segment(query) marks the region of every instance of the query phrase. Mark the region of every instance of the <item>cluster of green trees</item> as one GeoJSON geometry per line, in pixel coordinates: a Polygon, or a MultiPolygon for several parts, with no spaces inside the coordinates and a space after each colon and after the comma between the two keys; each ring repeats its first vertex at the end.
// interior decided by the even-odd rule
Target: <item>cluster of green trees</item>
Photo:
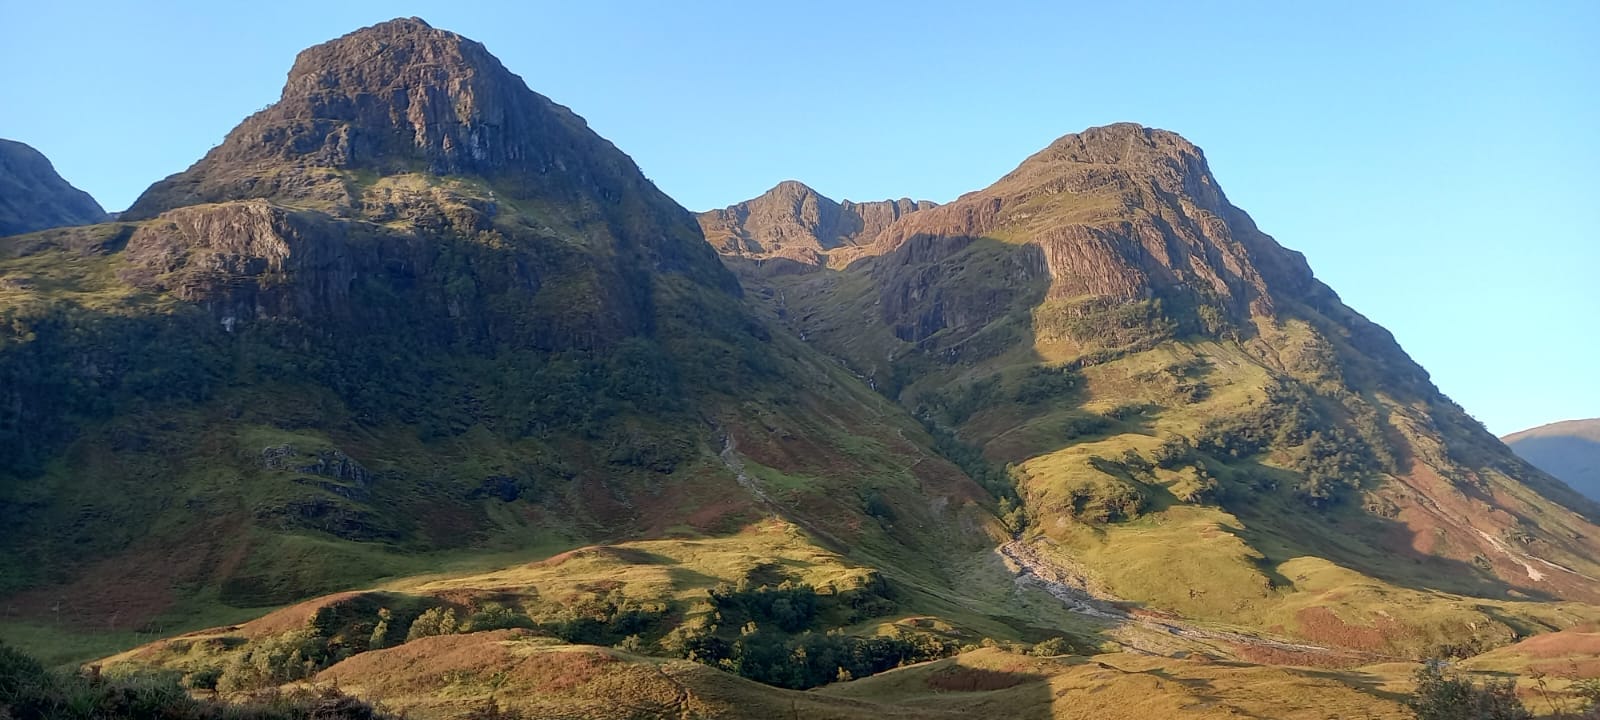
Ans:
{"type": "Polygon", "coordinates": [[[1129,303],[1109,298],[1095,298],[1069,304],[1049,303],[1036,310],[1035,323],[1038,333],[1055,335],[1065,335],[1083,345],[1104,351],[1104,359],[1153,347],[1163,341],[1177,336],[1182,328],[1166,311],[1161,300],[1155,299],[1129,303]]]}
{"type": "Polygon", "coordinates": [[[1295,491],[1309,504],[1319,507],[1342,501],[1385,466],[1382,457],[1359,431],[1351,429],[1339,420],[1340,413],[1299,385],[1289,382],[1278,382],[1268,387],[1266,399],[1247,412],[1213,419],[1204,426],[1194,441],[1194,449],[1219,459],[1249,459],[1268,452],[1283,452],[1291,461],[1292,467],[1305,476],[1295,491]]]}
{"type": "Polygon", "coordinates": [[[115,677],[103,675],[95,667],[83,672],[49,670],[34,659],[0,643],[0,717],[21,720],[105,720],[157,718],[179,718],[186,720],[373,720],[390,717],[370,705],[332,689],[263,693],[229,702],[194,697],[174,673],[149,674],[115,677]]]}
{"type": "Polygon", "coordinates": [[[717,666],[752,680],[789,689],[804,689],[870,675],[906,664],[953,655],[960,649],[955,643],[932,635],[907,633],[885,636],[862,637],[809,631],[793,634],[751,622],[743,626],[737,638],[730,641],[718,636],[714,625],[691,626],[670,637],[666,646],[686,658],[717,666]]]}
{"type": "Polygon", "coordinates": [[[857,587],[824,592],[783,577],[780,566],[761,566],[737,583],[724,583],[708,591],[707,598],[690,620],[684,622],[681,610],[666,602],[641,602],[614,588],[562,604],[534,606],[516,602],[489,601],[470,607],[440,605],[415,597],[365,594],[317,610],[303,629],[250,641],[230,655],[225,665],[194,669],[184,679],[189,686],[233,692],[266,688],[302,679],[348,656],[433,636],[518,627],[573,643],[614,646],[644,654],[663,653],[716,665],[756,680],[789,687],[810,687],[836,679],[841,668],[852,678],[950,651],[945,644],[920,637],[858,638],[821,632],[822,627],[839,627],[895,611],[890,589],[880,576],[872,575],[857,587]],[[817,658],[801,663],[803,670],[786,669],[774,659],[779,655],[817,658]]]}
{"type": "Polygon", "coordinates": [[[1019,381],[1013,394],[1013,399],[1017,402],[1030,405],[1046,402],[1053,402],[1073,397],[1084,385],[1084,378],[1077,368],[1072,366],[1041,366],[1030,367],[1019,381]]]}

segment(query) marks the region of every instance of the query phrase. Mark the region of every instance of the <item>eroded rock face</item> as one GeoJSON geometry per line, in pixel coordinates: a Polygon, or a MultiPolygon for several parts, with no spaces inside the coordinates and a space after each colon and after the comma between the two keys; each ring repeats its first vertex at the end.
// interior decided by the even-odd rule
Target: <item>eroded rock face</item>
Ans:
{"type": "Polygon", "coordinates": [[[366,178],[401,172],[481,178],[502,198],[538,202],[541,222],[562,232],[583,233],[591,244],[651,271],[675,272],[735,294],[739,286],[703,242],[694,218],[645,179],[628,156],[590,130],[581,117],[531,90],[478,43],[412,18],[380,23],[302,52],[291,70],[279,101],[245,120],[195,166],[151,186],[124,215],[129,220],[149,219],[179,207],[256,198],[324,212],[337,217],[365,217],[366,178]]]}
{"type": "Polygon", "coordinates": [[[797,181],[785,181],[761,196],[723,209],[700,213],[698,218],[708,241],[723,255],[756,259],[781,258],[809,265],[826,265],[831,252],[843,247],[859,246],[870,242],[889,225],[905,216],[935,207],[935,203],[906,199],[859,203],[850,201],[836,202],[797,181]]]}
{"type": "Polygon", "coordinates": [[[488,214],[467,204],[432,198],[407,198],[400,209],[407,221],[399,228],[276,206],[262,199],[177,208],[141,225],[127,241],[122,281],[202,307],[228,332],[261,320],[288,321],[319,329],[324,336],[353,341],[373,331],[406,332],[413,342],[479,345],[510,343],[547,350],[601,346],[648,329],[652,305],[638,273],[615,261],[599,261],[578,249],[531,240],[519,242],[491,232],[488,214]]]}
{"type": "Polygon", "coordinates": [[[874,271],[892,284],[904,284],[899,276],[934,259],[915,241],[930,237],[990,237],[1039,248],[1040,269],[1052,298],[1095,297],[1123,301],[1164,298],[1214,305],[1236,319],[1271,314],[1275,295],[1302,295],[1313,283],[1303,259],[1258,232],[1242,211],[1230,206],[1211,174],[1200,149],[1173,133],[1122,123],[1062,137],[990,187],[894,224],[878,237],[873,252],[882,256],[874,271]]]}
{"type": "Polygon", "coordinates": [[[98,203],[86,193],[74,187],[58,175],[48,159],[32,147],[16,141],[0,139],[0,237],[32,232],[50,228],[103,222],[108,216],[98,203]]]}

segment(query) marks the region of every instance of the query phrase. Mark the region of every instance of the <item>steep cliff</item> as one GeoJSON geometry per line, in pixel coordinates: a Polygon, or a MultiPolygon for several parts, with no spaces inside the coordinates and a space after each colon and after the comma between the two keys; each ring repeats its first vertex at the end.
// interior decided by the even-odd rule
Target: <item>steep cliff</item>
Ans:
{"type": "Polygon", "coordinates": [[[57,174],[49,160],[31,146],[15,141],[0,139],[0,236],[16,235],[55,227],[103,222],[107,214],[92,197],[71,185],[57,174]]]}

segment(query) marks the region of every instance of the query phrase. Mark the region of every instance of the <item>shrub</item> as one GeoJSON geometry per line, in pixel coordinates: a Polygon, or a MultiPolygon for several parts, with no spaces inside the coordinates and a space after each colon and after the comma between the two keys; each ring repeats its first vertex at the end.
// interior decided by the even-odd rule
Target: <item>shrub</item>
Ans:
{"type": "Polygon", "coordinates": [[[492,602],[486,604],[460,624],[460,631],[465,632],[476,632],[488,630],[518,628],[535,628],[535,624],[528,616],[514,608],[492,602]]]}
{"type": "Polygon", "coordinates": [[[1114,424],[1108,419],[1102,416],[1091,414],[1084,414],[1069,417],[1063,421],[1060,432],[1062,441],[1071,441],[1085,437],[1103,434],[1112,428],[1114,424]]]}
{"type": "Polygon", "coordinates": [[[311,632],[303,630],[258,640],[233,657],[218,678],[216,686],[220,692],[251,690],[277,685],[309,676],[318,668],[319,662],[326,659],[326,653],[311,632]]]}
{"type": "Polygon", "coordinates": [[[0,717],[24,720],[63,718],[91,718],[103,720],[171,718],[177,720],[373,720],[387,717],[370,705],[330,689],[279,692],[275,690],[239,698],[237,702],[194,698],[183,688],[176,673],[107,676],[92,669],[87,673],[48,670],[31,658],[0,643],[0,717]]]}
{"type": "Polygon", "coordinates": [[[709,591],[712,604],[728,623],[738,623],[746,620],[776,626],[786,632],[794,633],[807,628],[818,618],[818,598],[815,589],[808,585],[786,581],[775,587],[767,585],[753,586],[742,583],[738,586],[722,584],[709,591]]]}
{"type": "Polygon", "coordinates": [[[668,606],[660,603],[641,603],[626,596],[620,590],[614,589],[609,592],[558,608],[541,616],[537,625],[540,630],[572,643],[603,645],[613,645],[632,635],[642,635],[657,632],[670,614],[668,606]]]}
{"type": "Polygon", "coordinates": [[[412,622],[406,638],[407,642],[423,637],[453,634],[457,631],[457,620],[455,610],[447,608],[437,607],[425,611],[412,622]]]}
{"type": "Polygon", "coordinates": [[[1030,650],[1028,654],[1039,657],[1050,657],[1068,654],[1072,651],[1072,646],[1065,638],[1055,637],[1036,643],[1030,650]]]}
{"type": "Polygon", "coordinates": [[[1516,696],[1514,680],[1486,680],[1481,686],[1468,679],[1448,671],[1441,660],[1429,660],[1416,674],[1416,687],[1405,703],[1419,720],[1527,720],[1533,717],[1516,696]]]}
{"type": "Polygon", "coordinates": [[[1173,469],[1191,464],[1196,458],[1196,447],[1190,439],[1179,434],[1168,438],[1153,452],[1152,457],[1156,466],[1165,469],[1173,469]]]}
{"type": "Polygon", "coordinates": [[[1014,398],[1018,403],[1033,404],[1071,396],[1083,383],[1082,375],[1070,367],[1058,366],[1035,366],[1029,368],[1014,393],[1014,398]]]}

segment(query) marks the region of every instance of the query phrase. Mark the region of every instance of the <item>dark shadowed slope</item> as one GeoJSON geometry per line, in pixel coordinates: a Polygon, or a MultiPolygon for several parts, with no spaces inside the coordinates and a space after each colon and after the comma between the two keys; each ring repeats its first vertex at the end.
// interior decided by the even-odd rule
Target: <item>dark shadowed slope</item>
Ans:
{"type": "Polygon", "coordinates": [[[1561,480],[1592,499],[1600,501],[1600,418],[1557,422],[1511,434],[1501,439],[1517,454],[1540,469],[1561,480]]]}
{"type": "Polygon", "coordinates": [[[32,147],[16,141],[0,139],[0,237],[57,227],[102,222],[107,214],[90,195],[74,187],[58,175],[47,158],[32,147]]]}

